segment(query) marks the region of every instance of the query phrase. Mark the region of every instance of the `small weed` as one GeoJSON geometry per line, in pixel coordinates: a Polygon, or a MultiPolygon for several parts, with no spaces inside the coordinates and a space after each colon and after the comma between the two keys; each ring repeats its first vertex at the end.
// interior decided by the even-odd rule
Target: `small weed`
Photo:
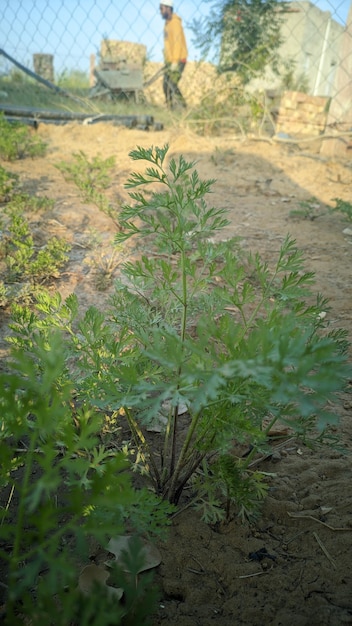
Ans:
{"type": "Polygon", "coordinates": [[[4,308],[7,307],[10,301],[8,292],[7,288],[5,284],[1,279],[0,282],[0,307],[4,308]]]}
{"type": "Polygon", "coordinates": [[[46,145],[41,138],[36,137],[31,129],[19,122],[14,123],[10,123],[5,119],[4,115],[0,112],[0,157],[7,161],[11,161],[28,157],[41,157],[45,155],[46,149],[46,145]]]}
{"type": "Polygon", "coordinates": [[[75,161],[71,163],[62,162],[56,165],[63,175],[65,180],[73,182],[80,189],[84,202],[93,202],[100,210],[111,218],[118,225],[118,210],[108,199],[105,192],[111,186],[111,177],[110,173],[115,165],[115,158],[112,156],[106,159],[96,156],[90,161],[83,151],[73,154],[75,161]]]}
{"type": "Polygon", "coordinates": [[[329,213],[341,213],[348,221],[352,221],[352,203],[338,198],[334,199],[335,203],[335,207],[329,207],[328,211],[322,211],[322,207],[318,200],[313,197],[306,201],[301,201],[299,204],[302,209],[292,210],[289,215],[292,217],[297,217],[303,219],[308,219],[312,221],[329,213]]]}
{"type": "Polygon", "coordinates": [[[38,247],[29,222],[26,216],[28,209],[39,210],[49,205],[43,200],[19,196],[5,206],[2,222],[3,233],[0,242],[0,259],[3,258],[4,266],[2,280],[6,284],[30,281],[31,284],[38,284],[58,275],[58,272],[68,260],[67,254],[70,249],[70,244],[55,237],[48,240],[45,244],[38,247]]]}
{"type": "Polygon", "coordinates": [[[211,161],[216,167],[220,165],[226,165],[233,164],[237,157],[235,151],[232,149],[221,150],[217,146],[214,153],[210,156],[211,161]]]}
{"type": "Polygon", "coordinates": [[[314,220],[327,213],[321,211],[321,205],[317,199],[313,197],[307,200],[299,202],[300,209],[295,209],[289,212],[289,216],[291,217],[309,220],[313,221],[314,220]]]}
{"type": "Polygon", "coordinates": [[[329,212],[338,212],[342,213],[343,217],[347,218],[348,221],[352,222],[352,203],[343,200],[338,198],[334,198],[335,203],[335,207],[331,208],[329,212]]]}
{"type": "Polygon", "coordinates": [[[53,207],[55,202],[54,200],[44,196],[33,196],[23,193],[16,193],[10,200],[4,210],[4,213],[8,213],[13,210],[16,210],[20,213],[24,213],[27,215],[31,214],[43,213],[47,213],[51,211],[53,207]]]}
{"type": "Polygon", "coordinates": [[[92,256],[87,262],[88,265],[93,268],[95,275],[95,284],[98,290],[105,291],[111,284],[116,270],[121,264],[121,250],[114,249],[109,253],[98,253],[92,256]]]}
{"type": "Polygon", "coordinates": [[[15,187],[18,180],[18,176],[7,171],[0,165],[0,203],[8,202],[14,193],[15,187]]]}

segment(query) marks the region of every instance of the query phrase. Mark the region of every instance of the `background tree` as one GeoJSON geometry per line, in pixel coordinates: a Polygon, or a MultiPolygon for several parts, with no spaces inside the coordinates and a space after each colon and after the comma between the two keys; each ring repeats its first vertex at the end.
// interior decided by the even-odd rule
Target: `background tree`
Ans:
{"type": "Polygon", "coordinates": [[[193,21],[192,28],[195,35],[195,44],[206,57],[211,52],[218,57],[219,71],[236,71],[245,84],[255,76],[263,72],[266,66],[270,66],[277,71],[279,58],[278,49],[282,42],[281,33],[281,26],[283,14],[287,3],[276,0],[219,0],[213,1],[209,0],[212,4],[209,14],[205,17],[193,21]]]}

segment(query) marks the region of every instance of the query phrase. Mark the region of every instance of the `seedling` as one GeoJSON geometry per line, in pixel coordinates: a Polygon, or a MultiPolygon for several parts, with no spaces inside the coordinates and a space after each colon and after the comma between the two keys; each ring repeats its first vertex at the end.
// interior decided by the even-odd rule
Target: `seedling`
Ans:
{"type": "Polygon", "coordinates": [[[338,211],[342,213],[344,217],[346,217],[348,221],[352,222],[352,203],[343,200],[338,198],[334,198],[335,203],[335,207],[331,208],[331,212],[334,212],[338,211]]]}
{"type": "Polygon", "coordinates": [[[293,210],[289,212],[290,217],[295,217],[303,219],[311,220],[312,221],[325,214],[326,212],[322,212],[322,208],[320,202],[315,198],[311,198],[307,200],[299,202],[300,208],[293,210]]]}
{"type": "MultiPolygon", "coordinates": [[[[299,218],[308,219],[312,221],[327,214],[327,211],[322,211],[322,206],[316,198],[312,198],[308,200],[300,202],[300,209],[293,210],[290,212],[290,216],[299,218]]],[[[339,212],[350,221],[352,221],[352,203],[335,197],[335,207],[329,207],[328,213],[335,213],[339,212]]]]}
{"type": "Polygon", "coordinates": [[[0,112],[0,157],[7,161],[11,161],[28,157],[40,157],[45,155],[46,149],[46,145],[41,138],[34,135],[32,130],[20,122],[10,123],[5,119],[4,115],[0,112]]]}
{"type": "Polygon", "coordinates": [[[115,273],[121,262],[121,251],[113,248],[112,252],[98,253],[98,250],[86,263],[93,268],[96,288],[100,291],[104,291],[111,286],[115,273]]]}
{"type": "Polygon", "coordinates": [[[107,215],[117,224],[118,220],[118,210],[108,199],[106,195],[106,190],[111,186],[111,177],[110,173],[115,165],[115,159],[113,156],[106,159],[96,156],[90,161],[83,151],[73,154],[74,162],[70,163],[62,162],[56,165],[63,175],[65,180],[74,182],[81,192],[84,202],[93,202],[101,211],[107,215]]]}
{"type": "Polygon", "coordinates": [[[35,284],[46,281],[51,277],[56,276],[59,269],[67,262],[70,245],[65,241],[54,237],[50,239],[39,250],[37,245],[29,222],[25,214],[29,211],[38,210],[48,206],[44,198],[39,200],[22,196],[18,196],[5,206],[4,212],[5,216],[2,220],[4,231],[0,246],[0,255],[4,260],[6,270],[3,275],[4,282],[8,284],[21,281],[28,281],[35,284]]]}
{"type": "Polygon", "coordinates": [[[15,185],[18,179],[18,176],[7,171],[0,165],[0,202],[8,202],[14,192],[15,185]]]}

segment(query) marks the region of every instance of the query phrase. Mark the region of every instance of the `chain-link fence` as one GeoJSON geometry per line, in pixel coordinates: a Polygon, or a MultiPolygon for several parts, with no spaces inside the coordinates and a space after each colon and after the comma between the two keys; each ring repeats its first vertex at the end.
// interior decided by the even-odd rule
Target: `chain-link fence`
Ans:
{"type": "MultiPolygon", "coordinates": [[[[218,69],[227,70],[225,74],[241,80],[250,90],[262,91],[289,90],[329,99],[343,93],[344,103],[340,112],[351,106],[352,36],[347,26],[351,0],[322,0],[285,2],[277,0],[174,0],[174,10],[182,19],[188,47],[188,60],[182,83],[186,100],[192,104],[200,103],[207,89],[218,89],[218,69]]],[[[149,100],[155,104],[164,104],[160,80],[153,84],[153,78],[163,66],[163,22],[157,0],[61,0],[2,0],[0,7],[0,81],[22,72],[24,68],[56,85],[67,85],[70,79],[92,90],[97,82],[97,73],[102,60],[106,61],[123,53],[127,60],[140,63],[142,75],[140,86],[149,100]]],[[[6,97],[6,89],[0,84],[0,101],[6,97]]]]}

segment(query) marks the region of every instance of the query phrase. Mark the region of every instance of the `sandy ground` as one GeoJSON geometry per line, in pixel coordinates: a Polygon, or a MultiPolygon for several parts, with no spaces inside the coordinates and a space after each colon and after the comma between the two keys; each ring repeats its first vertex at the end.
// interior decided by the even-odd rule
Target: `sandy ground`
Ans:
{"type": "MultiPolygon", "coordinates": [[[[326,208],[334,205],[334,197],[352,201],[352,154],[350,161],[329,161],[298,147],[255,140],[241,141],[234,136],[203,138],[177,128],[148,132],[101,124],[86,126],[71,124],[63,127],[40,126],[38,131],[48,143],[48,153],[44,159],[26,160],[11,164],[11,169],[19,174],[25,190],[56,199],[54,209],[39,229],[67,238],[73,244],[70,263],[55,287],[65,296],[75,291],[83,310],[92,303],[103,307],[111,291],[97,290],[98,273],[92,262],[93,250],[88,244],[96,238],[101,262],[109,258],[116,226],[94,206],[82,203],[77,187],[64,181],[55,163],[70,160],[72,153],[81,150],[89,157],[116,155],[116,169],[112,191],[120,201],[129,198],[123,184],[135,166],[128,157],[129,151],[139,145],[147,147],[169,143],[171,152],[196,161],[200,178],[216,178],[211,199],[212,205],[227,208],[231,224],[220,237],[241,236],[245,248],[258,252],[270,263],[289,232],[304,253],[306,269],[316,273],[316,291],[330,299],[329,321],[332,327],[346,328],[352,340],[352,295],[351,282],[352,236],[342,231],[352,226],[338,214],[330,214],[326,208]],[[314,203],[316,220],[293,218],[289,213],[302,207],[301,202],[314,203]]],[[[239,626],[287,626],[338,626],[352,623],[352,556],[351,438],[352,388],[337,400],[335,410],[340,419],[339,433],[347,454],[331,450],[315,452],[290,440],[277,457],[262,462],[260,469],[275,474],[260,518],[255,525],[243,524],[237,519],[222,527],[212,528],[203,523],[195,512],[188,509],[175,518],[167,543],[160,546],[163,560],[155,576],[161,590],[160,606],[153,622],[155,626],[239,626]],[[252,560],[249,555],[263,550],[268,554],[260,560],[252,560]]]]}

